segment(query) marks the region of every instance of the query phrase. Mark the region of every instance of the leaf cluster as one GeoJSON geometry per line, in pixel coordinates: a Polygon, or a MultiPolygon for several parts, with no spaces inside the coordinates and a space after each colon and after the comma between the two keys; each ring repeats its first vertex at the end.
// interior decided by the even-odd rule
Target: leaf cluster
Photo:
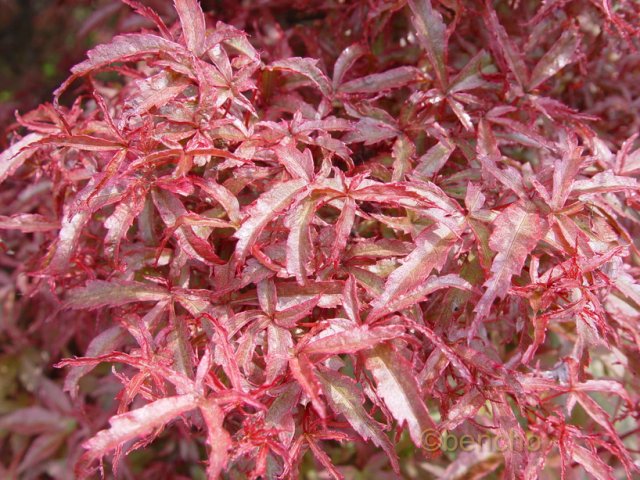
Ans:
{"type": "Polygon", "coordinates": [[[617,95],[637,104],[639,11],[633,1],[492,2],[411,0],[233,2],[223,15],[205,15],[197,0],[174,0],[177,21],[172,24],[138,1],[124,0],[150,27],[137,33],[121,34],[89,51],[48,103],[17,117],[10,147],[0,154],[0,331],[7,364],[29,345],[47,355],[35,380],[22,386],[30,393],[0,392],[12,405],[0,419],[13,459],[1,456],[0,474],[14,478],[88,478],[98,467],[122,478],[229,478],[296,478],[314,463],[334,478],[481,478],[496,472],[503,478],[567,478],[581,470],[597,480],[637,475],[640,350],[639,152],[635,135],[611,122],[617,95]],[[432,450],[424,434],[450,432],[538,440],[540,448],[446,453],[432,450]],[[153,458],[125,454],[155,441],[153,458]],[[619,62],[618,86],[611,86],[609,62],[619,62]]]}

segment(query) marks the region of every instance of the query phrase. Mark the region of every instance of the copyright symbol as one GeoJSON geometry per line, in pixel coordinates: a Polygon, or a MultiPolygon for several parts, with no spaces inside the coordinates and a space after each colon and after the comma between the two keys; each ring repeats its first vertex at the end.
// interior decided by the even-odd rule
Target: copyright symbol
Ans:
{"type": "Polygon", "coordinates": [[[426,450],[430,452],[434,452],[440,449],[441,441],[440,435],[438,431],[433,429],[426,429],[422,435],[423,445],[426,450]]]}

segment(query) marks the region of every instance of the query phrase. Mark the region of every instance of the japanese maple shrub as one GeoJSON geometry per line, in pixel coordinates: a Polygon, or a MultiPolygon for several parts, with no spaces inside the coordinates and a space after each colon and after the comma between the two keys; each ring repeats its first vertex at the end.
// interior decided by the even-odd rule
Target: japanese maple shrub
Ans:
{"type": "Polygon", "coordinates": [[[296,478],[318,468],[328,478],[579,478],[638,478],[640,335],[640,151],[636,142],[640,102],[639,9],[637,1],[553,1],[394,0],[217,2],[220,11],[205,15],[197,0],[174,0],[177,20],[172,23],[141,3],[125,0],[148,29],[118,36],[90,51],[49,103],[17,116],[8,147],[0,156],[0,366],[12,382],[0,388],[0,477],[5,478],[84,478],[101,473],[119,478],[296,478]],[[438,441],[443,435],[510,440],[506,448],[445,449],[438,441]]]}

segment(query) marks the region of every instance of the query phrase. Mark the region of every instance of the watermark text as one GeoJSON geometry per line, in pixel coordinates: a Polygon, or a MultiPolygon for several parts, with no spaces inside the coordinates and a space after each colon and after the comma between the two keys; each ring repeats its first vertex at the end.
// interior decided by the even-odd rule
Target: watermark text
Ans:
{"type": "Polygon", "coordinates": [[[434,452],[439,450],[444,452],[465,451],[472,451],[479,447],[493,451],[502,452],[510,451],[519,452],[523,452],[527,451],[531,452],[538,451],[541,447],[541,441],[539,437],[531,434],[523,436],[514,431],[507,434],[503,433],[491,434],[456,434],[448,431],[440,432],[436,430],[427,430],[422,434],[423,446],[429,451],[434,452]]]}

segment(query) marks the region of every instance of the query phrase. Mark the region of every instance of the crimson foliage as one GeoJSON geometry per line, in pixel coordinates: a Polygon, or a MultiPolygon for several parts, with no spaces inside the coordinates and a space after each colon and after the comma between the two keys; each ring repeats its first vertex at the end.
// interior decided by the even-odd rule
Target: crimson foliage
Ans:
{"type": "Polygon", "coordinates": [[[225,23],[203,13],[197,0],[175,0],[178,21],[169,27],[156,12],[134,1],[124,1],[156,28],[118,36],[90,51],[49,103],[18,117],[10,148],[0,155],[0,307],[4,370],[20,384],[1,388],[5,452],[2,478],[86,478],[109,456],[107,475],[129,478],[295,478],[315,464],[333,478],[483,478],[567,478],[582,470],[598,480],[638,475],[640,335],[639,149],[634,149],[640,72],[638,6],[631,1],[482,2],[457,0],[223,2],[225,23]],[[448,451],[432,441],[444,432],[512,439],[509,448],[448,451]],[[63,392],[51,363],[64,368],[63,392]],[[141,455],[122,455],[154,441],[141,455]],[[76,98],[66,107],[60,97],[76,98]]]}

